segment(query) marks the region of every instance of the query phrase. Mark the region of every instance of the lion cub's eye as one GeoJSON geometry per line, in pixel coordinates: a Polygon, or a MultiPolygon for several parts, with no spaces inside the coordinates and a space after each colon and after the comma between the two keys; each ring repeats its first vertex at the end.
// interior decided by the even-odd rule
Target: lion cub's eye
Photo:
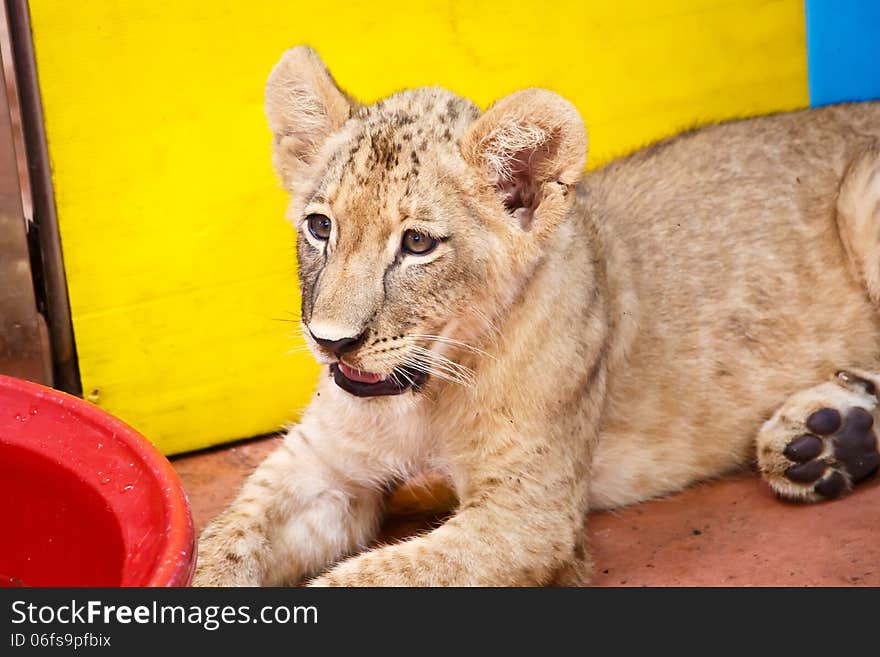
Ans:
{"type": "Polygon", "coordinates": [[[412,230],[408,230],[403,234],[402,245],[402,249],[404,252],[416,255],[424,255],[434,250],[438,243],[437,239],[428,235],[412,230]]]}
{"type": "Polygon", "coordinates": [[[308,228],[313,237],[324,242],[329,239],[331,232],[332,222],[327,216],[319,214],[309,214],[307,220],[308,228]]]}

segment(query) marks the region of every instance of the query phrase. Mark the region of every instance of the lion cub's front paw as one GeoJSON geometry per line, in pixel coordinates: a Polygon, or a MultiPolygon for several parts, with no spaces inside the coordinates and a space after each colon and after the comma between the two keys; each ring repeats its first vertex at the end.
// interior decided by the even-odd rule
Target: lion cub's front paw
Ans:
{"type": "Polygon", "coordinates": [[[875,472],[880,464],[877,435],[874,427],[875,413],[879,411],[876,385],[868,378],[849,372],[839,372],[836,380],[801,392],[790,398],[762,428],[758,436],[758,463],[764,478],[778,494],[788,499],[810,501],[835,498],[848,491],[875,472]]]}
{"type": "Polygon", "coordinates": [[[234,587],[259,586],[260,582],[245,569],[239,568],[240,564],[215,555],[209,554],[205,556],[199,556],[192,584],[196,587],[234,587]]]}
{"type": "Polygon", "coordinates": [[[261,586],[260,580],[254,559],[246,555],[240,540],[229,538],[209,527],[199,542],[196,568],[193,580],[193,586],[202,587],[230,587],[261,586]]]}

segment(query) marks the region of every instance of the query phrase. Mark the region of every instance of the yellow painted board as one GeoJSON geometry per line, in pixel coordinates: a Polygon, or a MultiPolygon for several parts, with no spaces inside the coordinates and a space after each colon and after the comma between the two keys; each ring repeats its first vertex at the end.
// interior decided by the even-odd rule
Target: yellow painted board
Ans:
{"type": "Polygon", "coordinates": [[[572,100],[582,112],[590,133],[590,167],[661,137],[709,121],[803,107],[808,104],[803,4],[801,0],[723,2],[718,0],[580,1],[535,2],[436,0],[350,2],[153,0],[31,1],[37,61],[82,381],[86,396],[142,431],[168,454],[275,430],[295,418],[309,398],[318,370],[307,354],[295,351],[297,306],[293,231],[283,220],[286,202],[269,165],[269,136],[262,113],[262,89],[267,74],[285,48],[305,42],[318,49],[338,80],[354,95],[369,102],[404,87],[439,84],[471,97],[482,106],[525,85],[552,88],[572,100]]]}

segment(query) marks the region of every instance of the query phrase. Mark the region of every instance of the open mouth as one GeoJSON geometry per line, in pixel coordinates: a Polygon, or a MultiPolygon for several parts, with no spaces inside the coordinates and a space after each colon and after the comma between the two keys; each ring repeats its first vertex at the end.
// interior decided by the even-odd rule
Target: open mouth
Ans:
{"type": "Polygon", "coordinates": [[[381,375],[352,368],[341,362],[330,365],[330,370],[336,384],[345,391],[356,396],[363,397],[391,395],[397,395],[412,389],[418,390],[424,383],[427,378],[426,373],[410,370],[404,367],[396,368],[391,375],[381,375]]]}

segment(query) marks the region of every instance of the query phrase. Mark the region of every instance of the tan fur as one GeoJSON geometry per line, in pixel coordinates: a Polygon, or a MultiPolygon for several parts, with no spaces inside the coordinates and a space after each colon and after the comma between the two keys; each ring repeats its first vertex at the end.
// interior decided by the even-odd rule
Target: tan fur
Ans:
{"type": "MultiPolygon", "coordinates": [[[[343,359],[352,367],[387,375],[418,355],[434,371],[423,388],[392,397],[357,398],[344,391],[325,372],[311,405],[280,447],[249,479],[236,501],[201,536],[197,585],[256,585],[294,583],[320,574],[315,585],[571,585],[587,580],[590,566],[584,523],[588,512],[670,493],[753,460],[759,429],[767,480],[783,496],[816,497],[780,478],[787,464],[781,452],[816,405],[875,407],[875,402],[826,379],[842,368],[876,372],[880,319],[874,304],[879,298],[880,104],[833,107],[713,126],[657,144],[580,179],[587,148],[583,125],[570,103],[545,90],[526,90],[505,98],[483,114],[465,100],[438,88],[402,92],[371,106],[357,107],[336,86],[313,51],[298,47],[286,53],[268,81],[267,102],[276,166],[291,197],[290,218],[298,228],[304,326],[330,340],[368,332],[363,345],[343,359]],[[446,472],[460,500],[456,514],[442,526],[417,538],[354,556],[375,536],[386,487],[430,467],[446,472]],[[401,256],[401,234],[413,228],[447,238],[428,256],[401,256]],[[314,242],[304,222],[311,212],[331,217],[334,231],[326,244],[314,242]]],[[[336,357],[312,342],[318,360],[331,363],[336,357]]]]}

